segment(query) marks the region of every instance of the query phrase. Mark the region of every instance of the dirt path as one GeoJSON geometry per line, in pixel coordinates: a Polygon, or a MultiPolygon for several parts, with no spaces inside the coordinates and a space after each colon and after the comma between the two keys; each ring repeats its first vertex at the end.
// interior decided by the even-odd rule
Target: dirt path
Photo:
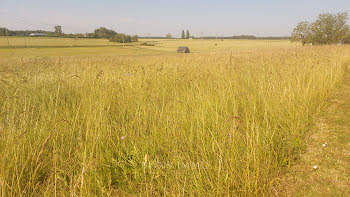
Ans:
{"type": "Polygon", "coordinates": [[[307,141],[307,150],[301,157],[297,164],[294,165],[289,173],[282,180],[283,186],[280,191],[275,194],[278,196],[350,196],[350,71],[348,71],[341,86],[333,98],[329,107],[320,115],[312,132],[307,141]],[[313,168],[317,165],[317,169],[313,168]]]}

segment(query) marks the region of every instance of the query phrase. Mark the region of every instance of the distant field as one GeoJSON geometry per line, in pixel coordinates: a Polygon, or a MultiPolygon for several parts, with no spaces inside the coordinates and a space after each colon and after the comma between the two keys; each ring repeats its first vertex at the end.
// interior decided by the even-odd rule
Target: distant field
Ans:
{"type": "Polygon", "coordinates": [[[146,41],[149,43],[153,43],[158,50],[167,51],[175,51],[178,46],[188,46],[192,52],[213,52],[228,51],[232,50],[234,52],[249,51],[262,49],[266,50],[267,49],[284,49],[298,46],[297,44],[293,44],[288,40],[219,40],[221,39],[215,40],[207,40],[195,39],[193,40],[171,39],[169,40],[140,40],[142,41],[146,41]]]}
{"type": "Polygon", "coordinates": [[[111,46],[120,45],[117,43],[109,42],[108,40],[104,39],[88,39],[78,38],[80,39],[72,38],[59,38],[51,37],[53,38],[47,37],[7,37],[0,37],[0,47],[9,47],[7,46],[14,47],[66,47],[87,46],[111,46]]]}
{"type": "Polygon", "coordinates": [[[299,45],[293,44],[286,40],[219,40],[200,40],[162,39],[141,39],[136,43],[129,43],[124,45],[120,43],[112,43],[105,39],[85,39],[63,38],[39,38],[9,37],[10,46],[15,48],[8,48],[7,37],[0,37],[0,57],[19,57],[48,56],[108,56],[131,55],[158,55],[175,54],[178,46],[188,46],[192,53],[215,53],[225,51],[236,53],[246,52],[261,51],[269,49],[274,50],[281,50],[298,47],[299,45]],[[154,46],[145,46],[141,44],[146,43],[154,46]]]}
{"type": "MultiPolygon", "coordinates": [[[[39,45],[54,46],[50,48],[0,48],[0,195],[7,196],[209,196],[272,196],[275,190],[274,185],[287,166],[292,164],[305,145],[305,136],[309,131],[315,116],[324,106],[344,75],[346,66],[350,64],[350,46],[332,46],[302,47],[286,41],[251,40],[144,40],[125,47],[101,39],[77,41],[86,47],[69,47],[73,39],[59,39],[31,38],[39,45]],[[190,47],[191,54],[176,54],[176,48],[183,45],[190,47]],[[95,47],[99,44],[116,46],[95,47]],[[94,43],[94,47],[89,47],[87,42],[94,43]],[[153,46],[141,46],[145,42],[153,46]]],[[[6,38],[1,38],[2,46],[6,46],[6,38]]],[[[13,38],[13,43],[22,38],[13,38]]]]}

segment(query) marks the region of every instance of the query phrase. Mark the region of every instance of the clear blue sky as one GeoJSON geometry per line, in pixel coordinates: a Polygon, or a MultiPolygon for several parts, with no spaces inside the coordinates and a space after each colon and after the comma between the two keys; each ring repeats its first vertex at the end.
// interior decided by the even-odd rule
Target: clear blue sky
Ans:
{"type": "Polygon", "coordinates": [[[203,31],[203,35],[223,35],[228,36],[245,34],[261,36],[282,36],[289,35],[295,25],[301,20],[314,20],[318,14],[325,12],[342,12],[350,10],[350,0],[227,0],[122,0],[41,0],[0,0],[0,26],[12,29],[35,29],[52,30],[54,25],[62,25],[64,33],[79,32],[91,32],[96,28],[102,26],[113,29],[119,32],[144,36],[163,36],[168,33],[179,37],[182,29],[189,29],[193,35],[199,36],[203,31]]]}

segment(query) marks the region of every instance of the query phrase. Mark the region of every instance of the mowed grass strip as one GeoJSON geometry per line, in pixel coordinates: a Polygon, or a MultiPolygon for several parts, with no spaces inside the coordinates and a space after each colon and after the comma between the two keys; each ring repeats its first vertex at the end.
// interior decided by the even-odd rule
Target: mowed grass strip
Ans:
{"type": "Polygon", "coordinates": [[[330,100],[330,102],[322,113],[318,117],[312,130],[309,134],[307,140],[307,149],[299,156],[301,157],[296,164],[292,166],[287,174],[281,178],[280,186],[278,186],[280,196],[350,196],[350,179],[349,181],[350,173],[350,134],[349,136],[350,126],[350,73],[348,69],[344,77],[343,82],[339,87],[330,100]],[[312,166],[317,166],[316,170],[312,166]]]}
{"type": "Polygon", "coordinates": [[[2,196],[56,196],[79,195],[85,196],[130,195],[180,195],[184,196],[223,195],[235,195],[239,196],[271,194],[275,178],[281,174],[283,167],[290,165],[304,145],[304,136],[308,131],[315,115],[325,104],[329,95],[341,80],[349,57],[350,48],[346,46],[331,46],[290,50],[234,55],[228,53],[157,56],[103,57],[42,57],[18,59],[14,61],[3,61],[0,66],[0,189],[2,196]]]}

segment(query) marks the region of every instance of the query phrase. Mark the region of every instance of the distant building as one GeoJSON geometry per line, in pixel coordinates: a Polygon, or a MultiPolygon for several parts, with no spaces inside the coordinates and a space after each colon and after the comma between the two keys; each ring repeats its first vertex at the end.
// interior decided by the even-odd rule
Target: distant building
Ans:
{"type": "Polygon", "coordinates": [[[45,36],[47,35],[44,33],[32,33],[28,36],[36,37],[40,37],[45,36]]]}
{"type": "Polygon", "coordinates": [[[177,53],[190,53],[190,51],[188,47],[184,46],[180,46],[177,50],[177,53]]]}

